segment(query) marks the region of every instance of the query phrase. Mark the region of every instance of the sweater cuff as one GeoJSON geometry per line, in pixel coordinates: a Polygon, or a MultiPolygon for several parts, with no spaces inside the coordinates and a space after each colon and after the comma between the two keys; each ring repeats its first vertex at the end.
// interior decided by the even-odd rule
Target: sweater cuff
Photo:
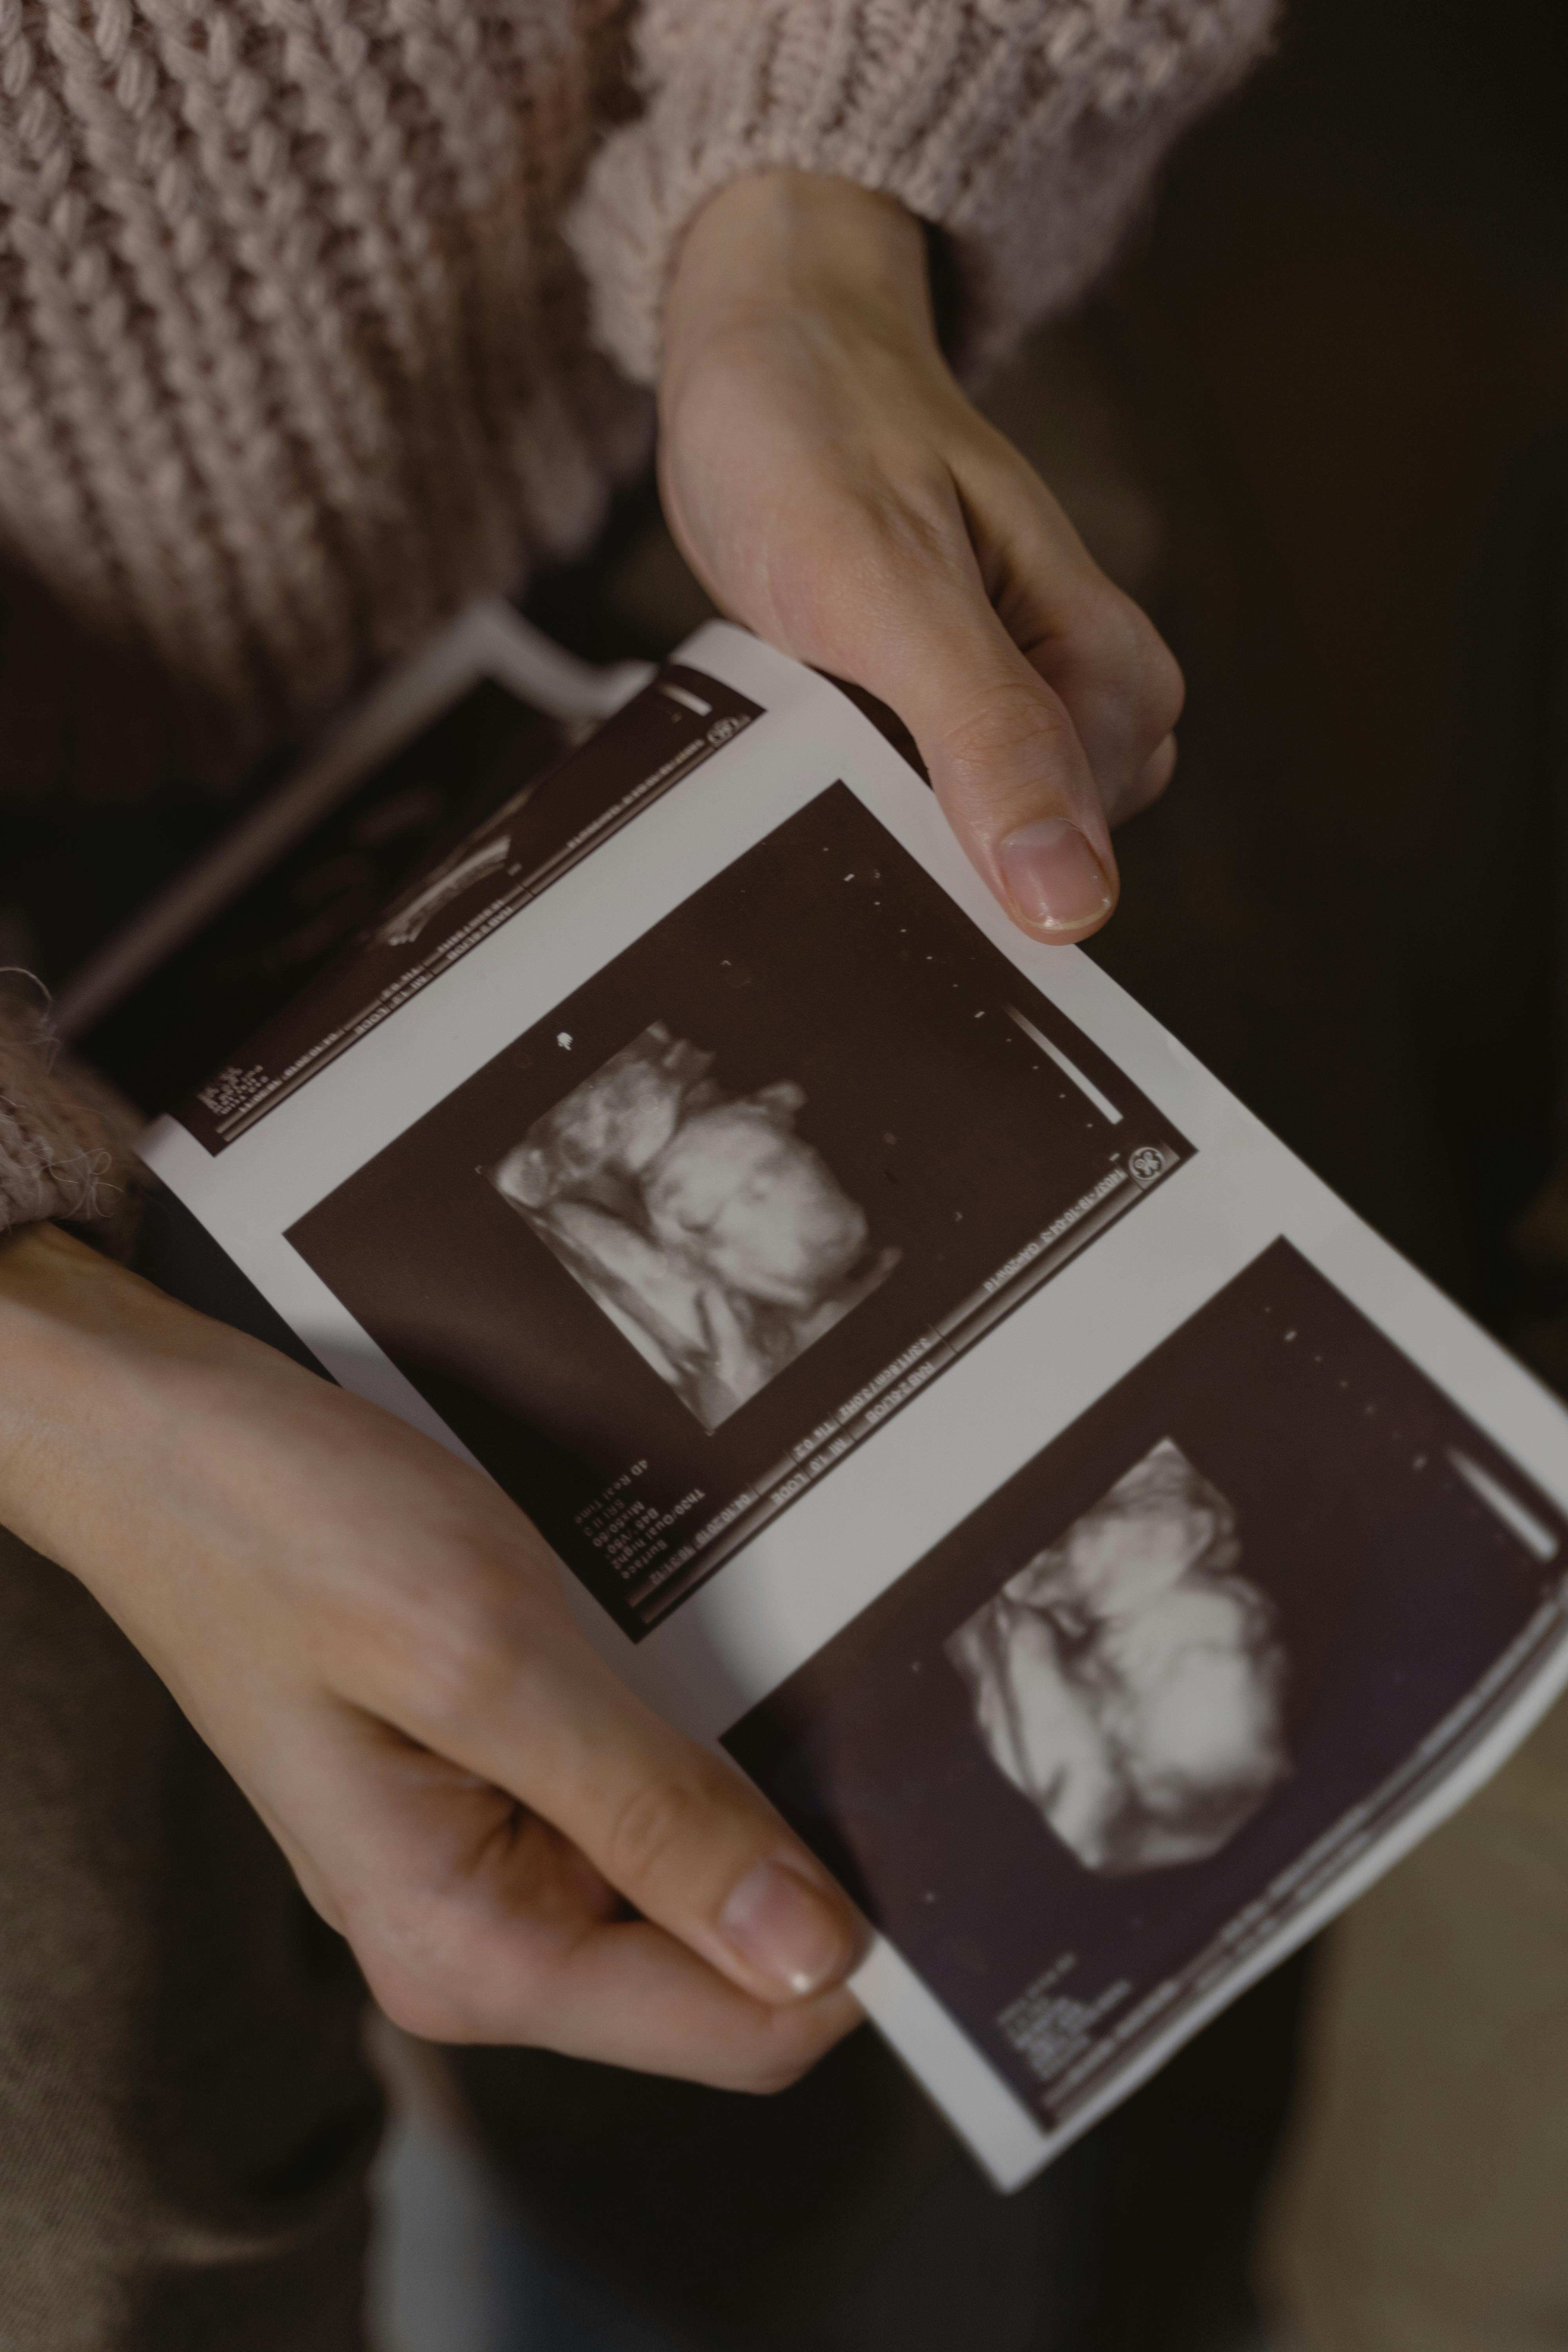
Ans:
{"type": "Polygon", "coordinates": [[[45,1013],[9,992],[0,992],[0,1233],[26,1223],[54,1218],[84,1223],[112,1222],[122,1205],[128,1154],[103,1107],[94,1100],[90,1081],[76,1085],[56,1068],[57,1047],[45,1013]]]}
{"type": "Polygon", "coordinates": [[[1278,0],[643,0],[639,43],[647,110],[601,148],[571,224],[572,242],[592,286],[597,338],[628,376],[650,383],[658,373],[664,291],[684,230],[704,202],[732,179],[785,167],[844,178],[892,196],[948,236],[959,278],[956,362],[970,372],[996,358],[1025,328],[1070,302],[1108,261],[1168,146],[1191,120],[1237,81],[1268,44],[1278,0]]]}

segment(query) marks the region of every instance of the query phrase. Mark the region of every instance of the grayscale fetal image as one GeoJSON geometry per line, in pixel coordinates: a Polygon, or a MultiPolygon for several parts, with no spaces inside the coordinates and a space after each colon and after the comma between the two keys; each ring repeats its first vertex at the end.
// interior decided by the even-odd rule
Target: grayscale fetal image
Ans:
{"type": "Polygon", "coordinates": [[[634,1640],[643,1636],[1073,1262],[1180,1173],[1193,1149],[1122,1069],[997,949],[846,785],[837,782],[802,806],[550,1006],[289,1227],[289,1242],[634,1640]]]}
{"type": "Polygon", "coordinates": [[[1338,1872],[1357,1868],[1371,1839],[1404,1822],[1563,1639],[1568,1527],[1550,1502],[1351,1299],[1282,1236],[1271,1244],[722,1735],[727,1748],[1021,2096],[1052,2124],[1081,2111],[1117,2070],[1194,2028],[1279,1938],[1300,1931],[1338,1872]]]}
{"type": "Polygon", "coordinates": [[[1088,1869],[1121,1877],[1207,1859],[1248,1822],[1290,1769],[1284,1737],[1285,1657],[1271,1601],[1245,1575],[1234,1508],[1165,1438],[948,1639],[947,1654],[967,1685],[975,1728],[993,1761],[1088,1869]]]}
{"type": "Polygon", "coordinates": [[[900,1259],[897,1246],[873,1246],[866,1210],[844,1190],[821,1153],[794,1129],[806,1098],[800,1086],[784,1079],[734,1097],[710,1076],[716,1056],[656,1022],[543,1115],[489,1172],[498,1190],[704,1426],[712,1431],[881,1285],[900,1259]]]}

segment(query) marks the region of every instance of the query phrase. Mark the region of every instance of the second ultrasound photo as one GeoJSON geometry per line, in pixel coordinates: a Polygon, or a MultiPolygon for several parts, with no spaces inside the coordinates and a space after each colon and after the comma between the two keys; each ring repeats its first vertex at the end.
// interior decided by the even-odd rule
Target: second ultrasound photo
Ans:
{"type": "Polygon", "coordinates": [[[350,1178],[292,1228],[289,1239],[634,1637],[649,1627],[1008,1312],[1177,1169],[1190,1149],[1150,1101],[988,941],[846,787],[835,784],[705,886],[350,1178]]]}
{"type": "Polygon", "coordinates": [[[1397,1827],[1499,1717],[1540,1661],[1568,1640],[1563,1582],[1568,1531],[1553,1507],[1386,1336],[1289,1243],[1276,1242],[731,1729],[724,1743],[1043,2120],[1059,2126],[1097,2095],[1113,2071],[1184,2030],[1384,1832],[1397,1827]]]}

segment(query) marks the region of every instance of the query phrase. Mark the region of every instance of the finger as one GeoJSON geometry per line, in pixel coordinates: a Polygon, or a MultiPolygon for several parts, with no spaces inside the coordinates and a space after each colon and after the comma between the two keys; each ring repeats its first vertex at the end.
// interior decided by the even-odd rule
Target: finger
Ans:
{"type": "Polygon", "coordinates": [[[1038,630],[1022,645],[1033,666],[1063,699],[1088,757],[1102,804],[1112,825],[1122,823],[1156,794],[1146,784],[1152,764],[1159,756],[1166,759],[1166,781],[1174,764],[1174,727],[1184,694],[1180,674],[1151,624],[1121,598],[1109,610],[1086,604],[1071,627],[1060,634],[1038,630]]]}
{"type": "Polygon", "coordinates": [[[441,1660],[377,1709],[416,1741],[506,1791],[563,1834],[621,1895],[754,1999],[775,2003],[806,2000],[843,1981],[858,1959],[863,1930],[826,1873],[740,1773],[661,1720],[595,1656],[563,1610],[541,1611],[536,1591],[522,1622],[509,1620],[503,1586],[492,1610],[471,1610],[465,1633],[458,1634],[449,1594],[444,1597],[441,1660]]]}
{"type": "Polygon", "coordinates": [[[619,1921],[593,1926],[574,1948],[569,1964],[553,1968],[537,1982],[528,2040],[566,2054],[687,2079],[726,2089],[770,2093],[794,2083],[864,2019],[854,1995],[841,1986],[807,2001],[781,2006],[753,1999],[725,1979],[673,1936],[646,1921],[619,1921]]]}
{"type": "Polygon", "coordinates": [[[1178,743],[1173,732],[1167,736],[1151,757],[1131,790],[1122,814],[1129,816],[1150,805],[1163,793],[1174,774],[1178,761],[1178,743]]]}
{"type": "Polygon", "coordinates": [[[954,478],[990,596],[1005,626],[1041,677],[1059,694],[1074,723],[1109,818],[1116,824],[1145,803],[1144,772],[1179,719],[1185,690],[1179,667],[1148,616],[1099,570],[1066,514],[1036,474],[1001,436],[981,430],[957,444],[954,478]]]}
{"type": "Polygon", "coordinates": [[[844,569],[858,593],[838,599],[833,665],[891,705],[911,729],[955,835],[984,878],[1020,926],[1039,938],[1066,943],[1098,929],[1114,907],[1118,881],[1108,823],[1089,763],[1065,702],[1013,641],[990,600],[952,486],[946,526],[927,533],[917,562],[894,531],[868,518],[854,562],[844,569]]]}
{"type": "Polygon", "coordinates": [[[293,1745],[294,1798],[289,1811],[310,1822],[311,1852],[304,1860],[308,1891],[325,1890],[333,1921],[349,1936],[376,1998],[395,2021],[431,2041],[521,2043],[733,2088],[770,2091],[796,2077],[860,2019],[858,2003],[841,1989],[781,2006],[752,1997],[660,1927],[625,1917],[607,1882],[559,1832],[479,1780],[379,1724],[348,1710],[293,1745]]]}
{"type": "Polygon", "coordinates": [[[384,1916],[362,1925],[353,1942],[373,1992],[393,2021],[427,2040],[547,2048],[567,2055],[731,2089],[770,2093],[797,2080],[863,2018],[853,1995],[841,1987],[806,2001],[778,2006],[746,1995],[666,1930],[644,1920],[588,1921],[570,1945],[542,1946],[523,1918],[491,1915],[473,1903],[447,1906],[439,1958],[409,1967],[403,1922],[384,1916]]]}

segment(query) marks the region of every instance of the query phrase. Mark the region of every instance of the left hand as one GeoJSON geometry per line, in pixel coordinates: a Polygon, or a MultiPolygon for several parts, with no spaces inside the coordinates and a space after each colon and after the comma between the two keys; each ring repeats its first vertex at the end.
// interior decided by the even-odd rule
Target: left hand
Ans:
{"type": "Polygon", "coordinates": [[[681,247],[667,310],[659,473],[668,518],[684,553],[720,606],[788,654],[858,683],[892,706],[914,734],[948,819],[974,866],[1016,921],[1037,939],[1065,943],[1097,930],[1114,908],[1118,883],[1109,828],[1157,797],[1173,773],[1183,683],[1175,661],[1145,614],[1100,572],[1043,482],[963,396],[942,357],[931,321],[922,229],[898,204],[844,180],[774,172],[732,183],[700,212],[681,247]]]}

